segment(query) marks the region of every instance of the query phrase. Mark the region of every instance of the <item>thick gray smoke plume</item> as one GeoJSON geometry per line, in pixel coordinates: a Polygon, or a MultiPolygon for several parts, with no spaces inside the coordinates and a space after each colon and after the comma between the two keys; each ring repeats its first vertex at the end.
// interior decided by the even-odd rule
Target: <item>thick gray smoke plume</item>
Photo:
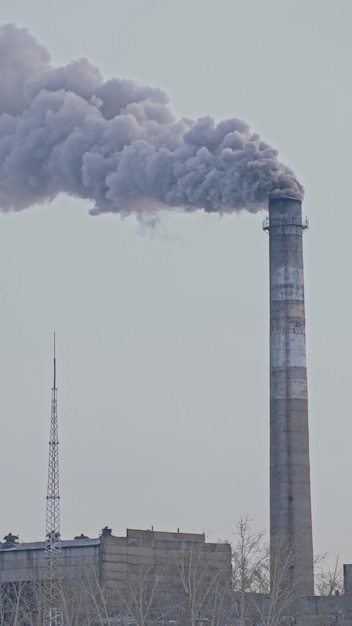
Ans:
{"type": "Polygon", "coordinates": [[[276,151],[251,132],[247,124],[237,119],[229,119],[216,124],[209,116],[195,121],[187,119],[175,120],[163,91],[126,80],[114,79],[104,81],[98,69],[83,58],[59,69],[51,67],[49,53],[25,30],[11,24],[0,27],[0,209],[4,211],[21,209],[50,200],[62,192],[81,198],[89,199],[94,204],[93,213],[118,212],[124,215],[159,206],[195,208],[221,212],[245,209],[254,212],[266,207],[268,198],[280,195],[302,198],[304,190],[290,169],[278,161],[276,151]]]}

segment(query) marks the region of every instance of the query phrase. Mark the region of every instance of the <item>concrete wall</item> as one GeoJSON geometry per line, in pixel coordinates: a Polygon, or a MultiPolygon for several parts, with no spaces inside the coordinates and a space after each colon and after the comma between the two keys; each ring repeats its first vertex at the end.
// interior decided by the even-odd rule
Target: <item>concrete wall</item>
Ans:
{"type": "Polygon", "coordinates": [[[229,544],[211,543],[205,542],[204,534],[177,533],[128,529],[125,537],[103,536],[101,544],[101,580],[105,589],[109,590],[112,597],[117,594],[126,593],[129,588],[141,586],[144,579],[157,580],[159,592],[166,594],[173,590],[179,589],[179,594],[184,593],[182,578],[186,573],[198,580],[198,584],[212,586],[212,582],[219,576],[223,577],[225,587],[231,579],[231,550],[229,544]]]}
{"type": "MultiPolygon", "coordinates": [[[[38,542],[34,543],[19,543],[10,548],[0,543],[0,584],[8,582],[22,582],[26,581],[43,580],[45,573],[45,563],[44,542],[38,542]]],[[[100,543],[100,539],[86,539],[82,540],[62,541],[62,565],[66,576],[70,578],[78,575],[82,568],[93,567],[97,569],[99,565],[100,543]]]]}
{"type": "MultiPolygon", "coordinates": [[[[282,598],[283,606],[275,607],[275,602],[268,596],[257,594],[252,594],[247,597],[250,608],[246,615],[246,626],[269,626],[272,624],[283,626],[352,626],[352,604],[351,599],[344,595],[336,596],[316,596],[301,598],[289,603],[285,606],[285,598],[282,598]]],[[[233,626],[242,626],[241,619],[233,619],[233,626]]]]}
{"type": "Polygon", "coordinates": [[[344,564],[343,566],[344,582],[344,591],[346,595],[351,595],[352,597],[352,565],[350,564],[344,564]]]}
{"type": "MultiPolygon", "coordinates": [[[[203,579],[214,577],[219,573],[229,582],[231,574],[231,552],[229,544],[206,543],[204,534],[162,532],[150,530],[127,529],[125,537],[112,536],[110,529],[104,529],[99,538],[93,539],[84,538],[66,541],[62,541],[61,564],[66,578],[81,577],[83,569],[87,574],[89,569],[94,569],[105,589],[109,591],[111,596],[126,589],[126,585],[144,576],[157,576],[158,583],[171,587],[180,582],[180,572],[187,568],[195,574],[198,567],[198,577],[202,574],[203,579]]],[[[45,563],[44,542],[27,543],[0,544],[0,583],[43,580],[45,574],[45,563]]]]}
{"type": "MultiPolygon", "coordinates": [[[[228,544],[206,544],[204,534],[174,533],[128,529],[124,537],[112,536],[110,529],[105,528],[98,539],[79,539],[62,542],[62,568],[65,579],[73,580],[64,588],[65,604],[70,607],[70,611],[81,610],[76,598],[85,594],[83,604],[95,613],[94,597],[104,616],[113,615],[115,620],[131,620],[135,623],[159,623],[166,617],[180,624],[195,623],[196,617],[201,613],[211,619],[217,609],[217,602],[222,601],[228,592],[231,578],[231,550],[228,544]]],[[[11,595],[13,587],[7,583],[35,582],[45,579],[45,560],[44,543],[23,544],[6,542],[0,545],[0,581],[3,593],[1,605],[11,607],[11,595]]],[[[31,586],[25,585],[23,593],[32,598],[31,586]]],[[[10,613],[5,626],[12,625],[10,613]]]]}
{"type": "Polygon", "coordinates": [[[271,200],[269,210],[270,258],[270,525],[271,545],[275,546],[278,541],[286,540],[293,555],[292,573],[301,584],[306,595],[314,594],[309,448],[308,421],[308,405],[306,356],[302,233],[304,226],[302,222],[300,201],[287,198],[271,200]]]}

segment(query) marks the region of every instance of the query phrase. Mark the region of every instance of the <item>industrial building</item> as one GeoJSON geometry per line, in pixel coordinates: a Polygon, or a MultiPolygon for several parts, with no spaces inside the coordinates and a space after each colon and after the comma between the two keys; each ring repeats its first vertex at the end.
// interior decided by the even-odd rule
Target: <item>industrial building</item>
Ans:
{"type": "MultiPolygon", "coordinates": [[[[81,534],[70,540],[63,540],[61,557],[62,577],[60,590],[64,599],[63,624],[101,625],[134,624],[197,626],[202,622],[222,626],[242,626],[240,602],[231,590],[231,549],[228,543],[207,543],[203,534],[127,529],[125,536],[114,536],[110,528],[104,527],[97,538],[89,538],[81,534]]],[[[14,610],[21,623],[30,626],[42,626],[42,608],[46,566],[45,542],[20,543],[17,537],[9,533],[0,544],[0,622],[1,626],[14,626],[14,610]]],[[[267,596],[252,593],[246,600],[245,626],[269,626],[278,624],[302,626],[332,626],[338,624],[352,626],[352,565],[344,566],[345,590],[343,595],[320,597],[312,596],[296,598],[287,593],[287,601],[283,607],[267,596]],[[265,615],[270,621],[265,622],[265,615]]]]}
{"type": "MultiPolygon", "coordinates": [[[[98,538],[89,538],[79,534],[75,539],[61,542],[61,580],[56,581],[64,599],[62,613],[63,623],[103,623],[104,618],[114,623],[123,620],[133,623],[152,623],[173,622],[194,624],[197,619],[209,619],[218,613],[229,609],[229,596],[231,576],[231,549],[228,543],[206,543],[204,534],[127,529],[126,536],[116,537],[107,526],[101,532],[98,538]]],[[[46,576],[45,542],[19,543],[17,537],[10,533],[0,545],[0,580],[2,592],[2,612],[8,620],[0,623],[12,624],[14,605],[22,611],[30,604],[33,615],[40,623],[46,576]]]]}

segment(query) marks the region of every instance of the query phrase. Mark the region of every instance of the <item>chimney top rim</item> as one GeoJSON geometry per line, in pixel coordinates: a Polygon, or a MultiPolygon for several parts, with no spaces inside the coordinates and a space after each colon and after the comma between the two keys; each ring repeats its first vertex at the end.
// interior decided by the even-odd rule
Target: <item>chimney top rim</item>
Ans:
{"type": "Polygon", "coordinates": [[[298,198],[296,198],[292,196],[286,196],[282,195],[284,196],[276,196],[272,198],[269,199],[269,206],[280,202],[296,202],[300,204],[302,204],[302,200],[298,198]]]}

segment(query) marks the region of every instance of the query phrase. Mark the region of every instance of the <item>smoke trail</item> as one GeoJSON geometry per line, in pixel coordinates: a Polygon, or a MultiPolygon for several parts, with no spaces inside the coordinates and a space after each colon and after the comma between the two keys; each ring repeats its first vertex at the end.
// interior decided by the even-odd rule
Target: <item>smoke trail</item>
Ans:
{"type": "Polygon", "coordinates": [[[118,212],[124,215],[160,206],[194,208],[223,212],[244,209],[255,212],[266,206],[269,197],[280,195],[302,198],[303,189],[291,170],[279,161],[277,151],[261,140],[258,134],[252,134],[247,124],[237,119],[229,119],[216,124],[209,116],[195,121],[187,119],[175,120],[164,91],[117,78],[104,82],[99,70],[83,58],[59,69],[51,67],[49,54],[27,31],[11,24],[0,27],[0,205],[1,211],[18,210],[53,199],[61,192],[93,201],[93,213],[118,212]]]}

